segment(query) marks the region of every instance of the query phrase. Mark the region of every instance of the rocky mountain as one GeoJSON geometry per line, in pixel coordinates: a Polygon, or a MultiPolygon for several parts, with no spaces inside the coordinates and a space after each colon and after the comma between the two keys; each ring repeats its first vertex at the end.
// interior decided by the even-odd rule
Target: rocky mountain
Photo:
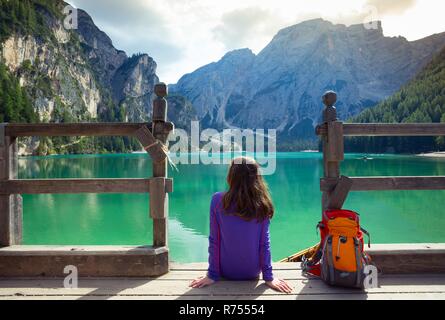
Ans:
{"type": "MultiPolygon", "coordinates": [[[[159,81],[156,71],[156,62],[146,54],[138,54],[130,57],[124,52],[115,48],[110,38],[95,25],[91,17],[84,11],[78,9],[78,29],[65,29],[63,23],[65,17],[62,10],[67,4],[60,0],[0,0],[0,63],[3,67],[4,78],[13,83],[17,82],[26,93],[27,104],[23,108],[28,111],[22,114],[35,113],[29,116],[20,116],[13,110],[6,108],[7,102],[12,105],[18,103],[0,100],[0,116],[7,122],[29,122],[34,121],[51,122],[105,121],[110,122],[119,121],[140,122],[149,121],[154,87],[159,81]]],[[[27,141],[21,145],[21,153],[39,152],[44,154],[51,153],[113,151],[127,151],[140,148],[135,141],[125,138],[103,138],[93,139],[56,138],[27,141]]],[[[187,119],[188,114],[180,109],[188,110],[189,106],[182,104],[176,106],[183,119],[187,119]]],[[[13,85],[11,85],[10,96],[18,96],[12,93],[13,85]]]]}
{"type": "Polygon", "coordinates": [[[98,29],[89,15],[84,10],[78,10],[78,27],[77,32],[79,36],[82,48],[87,58],[103,88],[109,88],[113,102],[119,105],[125,109],[125,119],[132,122],[143,122],[148,120],[151,109],[151,102],[153,94],[154,85],[160,81],[156,74],[157,63],[147,54],[139,54],[129,57],[122,51],[115,48],[111,40],[105,33],[98,29]]]}
{"type": "MultiPolygon", "coordinates": [[[[380,123],[445,123],[445,46],[423,70],[397,92],[374,107],[367,109],[351,119],[352,122],[365,123],[373,122],[380,123]]],[[[409,153],[414,153],[445,150],[445,137],[374,137],[370,138],[354,137],[347,140],[346,147],[348,151],[374,153],[388,152],[409,153]]]]}
{"type": "Polygon", "coordinates": [[[383,35],[382,25],[378,22],[378,28],[369,30],[360,25],[347,26],[333,23],[320,19],[314,19],[281,30],[262,51],[255,55],[248,49],[236,50],[225,55],[220,61],[212,63],[184,76],[175,84],[170,86],[170,91],[187,98],[192,103],[204,125],[217,128],[234,126],[244,128],[274,128],[278,130],[278,144],[292,148],[303,148],[312,147],[316,144],[313,129],[314,125],[320,121],[322,105],[320,99],[323,92],[330,89],[338,92],[339,100],[337,107],[340,118],[346,119],[375,104],[392,94],[413,77],[445,44],[445,33],[438,34],[416,41],[409,41],[402,37],[387,37],[383,35]]]}
{"type": "MultiPolygon", "coordinates": [[[[169,118],[179,127],[188,128],[192,119],[199,119],[202,126],[220,129],[228,127],[278,129],[278,144],[281,149],[312,148],[316,146],[313,128],[320,120],[321,110],[320,96],[325,90],[332,89],[339,93],[338,111],[340,118],[346,119],[381,101],[395,92],[415,75],[445,45],[445,32],[411,42],[402,37],[385,37],[380,22],[377,29],[367,30],[361,25],[336,25],[321,19],[314,19],[281,30],[257,56],[249,48],[228,52],[219,62],[212,63],[182,77],[177,84],[170,85],[169,118]]],[[[149,121],[154,86],[159,80],[156,74],[156,62],[147,54],[128,55],[114,47],[111,39],[95,25],[91,17],[83,10],[78,11],[78,30],[64,29],[62,9],[67,5],[61,0],[0,0],[0,121],[9,122],[149,121]]],[[[138,143],[128,138],[54,138],[22,141],[21,153],[64,153],[110,151],[119,152],[139,149],[138,143]]]]}

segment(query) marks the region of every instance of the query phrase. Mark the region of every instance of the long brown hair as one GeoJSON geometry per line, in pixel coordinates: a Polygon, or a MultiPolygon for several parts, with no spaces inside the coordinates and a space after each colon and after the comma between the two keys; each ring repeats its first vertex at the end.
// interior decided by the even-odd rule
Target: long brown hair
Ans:
{"type": "Polygon", "coordinates": [[[227,177],[227,181],[229,185],[229,190],[223,195],[223,207],[227,213],[236,215],[248,221],[255,219],[260,222],[267,218],[272,218],[274,213],[274,208],[271,199],[267,184],[260,173],[260,168],[258,164],[254,159],[247,157],[239,157],[232,160],[227,177]]]}

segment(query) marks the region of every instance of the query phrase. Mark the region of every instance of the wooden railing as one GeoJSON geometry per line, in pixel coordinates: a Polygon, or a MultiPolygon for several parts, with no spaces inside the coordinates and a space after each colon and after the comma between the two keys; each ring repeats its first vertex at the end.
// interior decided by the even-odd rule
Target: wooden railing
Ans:
{"type": "Polygon", "coordinates": [[[323,112],[323,123],[317,126],[316,130],[316,134],[322,137],[323,158],[324,168],[324,176],[320,181],[320,188],[322,192],[322,210],[329,209],[340,209],[343,205],[350,191],[393,190],[440,190],[445,189],[445,176],[434,176],[430,177],[420,176],[415,176],[403,177],[399,176],[379,177],[348,177],[340,175],[340,164],[344,159],[344,136],[445,136],[445,123],[381,124],[343,123],[337,120],[336,108],[334,107],[337,97],[333,91],[325,93],[323,97],[323,101],[325,105],[323,112]]]}
{"type": "MultiPolygon", "coordinates": [[[[165,84],[158,84],[155,88],[156,98],[153,103],[152,123],[78,123],[62,124],[58,123],[34,124],[0,124],[0,247],[20,245],[22,240],[22,203],[21,194],[68,193],[150,193],[149,213],[153,221],[153,248],[167,247],[168,192],[172,192],[172,180],[167,178],[167,151],[166,144],[168,135],[174,126],[171,122],[167,122],[167,102],[165,98],[167,94],[167,88],[165,84]],[[131,136],[137,138],[152,159],[153,178],[123,179],[17,179],[17,138],[27,136],[131,136]]],[[[156,270],[168,270],[168,258],[161,261],[166,265],[160,269],[158,265],[156,270]]],[[[168,250],[154,251],[149,252],[155,255],[159,252],[165,254],[168,250]]],[[[59,209],[63,215],[63,208],[59,209]]]]}

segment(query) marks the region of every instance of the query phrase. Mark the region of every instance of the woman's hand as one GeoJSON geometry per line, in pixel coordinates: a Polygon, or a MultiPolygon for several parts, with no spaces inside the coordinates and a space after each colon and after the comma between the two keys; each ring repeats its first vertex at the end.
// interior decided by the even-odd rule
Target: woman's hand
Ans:
{"type": "Polygon", "coordinates": [[[292,288],[284,281],[279,279],[275,279],[271,281],[266,281],[266,285],[275,290],[281,292],[286,293],[290,293],[292,292],[292,288]]]}
{"type": "Polygon", "coordinates": [[[189,286],[193,288],[202,288],[206,286],[212,285],[215,281],[211,279],[207,276],[202,276],[198,278],[194,280],[193,280],[189,286]]]}

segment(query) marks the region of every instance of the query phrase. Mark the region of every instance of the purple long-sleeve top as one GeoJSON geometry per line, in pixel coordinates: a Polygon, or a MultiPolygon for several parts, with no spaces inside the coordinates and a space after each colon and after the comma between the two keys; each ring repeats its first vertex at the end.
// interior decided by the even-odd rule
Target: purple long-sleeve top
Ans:
{"type": "Polygon", "coordinates": [[[211,201],[210,212],[209,260],[208,277],[216,281],[221,277],[232,280],[248,280],[258,278],[261,272],[264,281],[272,281],[273,277],[271,261],[270,242],[269,231],[270,219],[266,219],[259,223],[256,219],[249,221],[244,220],[238,216],[225,213],[222,204],[222,198],[224,193],[220,192],[214,194],[211,201]]]}

